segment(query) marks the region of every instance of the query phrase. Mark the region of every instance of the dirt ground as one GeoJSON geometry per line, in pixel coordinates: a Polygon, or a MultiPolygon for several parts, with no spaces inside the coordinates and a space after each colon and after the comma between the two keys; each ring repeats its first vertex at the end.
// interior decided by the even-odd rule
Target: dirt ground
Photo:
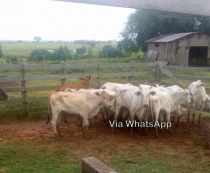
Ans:
{"type": "Polygon", "coordinates": [[[61,129],[62,137],[56,137],[54,133],[52,128],[51,123],[45,125],[45,120],[38,121],[16,122],[0,125],[0,143],[6,143],[38,141],[60,141],[67,144],[71,146],[76,146],[80,144],[83,144],[85,140],[87,145],[90,145],[90,149],[94,149],[94,145],[100,145],[101,142],[115,146],[119,145],[124,148],[129,148],[133,145],[139,144],[144,145],[148,143],[152,143],[155,145],[169,145],[179,149],[187,145],[192,146],[198,145],[197,146],[204,149],[209,147],[206,147],[207,130],[208,124],[210,124],[210,120],[202,120],[200,129],[197,125],[197,119],[195,125],[187,124],[186,121],[186,117],[182,117],[179,127],[172,126],[173,131],[172,135],[168,133],[166,129],[164,129],[159,133],[161,138],[157,139],[155,137],[155,128],[148,128],[147,135],[139,135],[139,128],[134,130],[134,136],[130,137],[129,133],[129,129],[123,128],[117,128],[116,132],[112,133],[110,126],[105,124],[101,119],[95,119],[91,120],[90,124],[89,133],[91,137],[88,139],[84,139],[82,135],[82,128],[79,126],[80,122],[78,117],[68,117],[68,123],[61,122],[61,129]]]}

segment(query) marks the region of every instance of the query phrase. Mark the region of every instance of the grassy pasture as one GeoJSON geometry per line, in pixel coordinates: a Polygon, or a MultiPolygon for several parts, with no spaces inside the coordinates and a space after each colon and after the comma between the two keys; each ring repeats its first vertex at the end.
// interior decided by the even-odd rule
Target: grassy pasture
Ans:
{"type": "MultiPolygon", "coordinates": [[[[32,42],[11,42],[7,43],[1,43],[2,50],[3,54],[5,57],[0,60],[1,63],[6,63],[6,57],[9,56],[17,56],[19,62],[23,62],[32,63],[34,62],[27,62],[27,57],[29,57],[31,52],[35,49],[43,49],[54,50],[60,47],[61,46],[67,46],[67,47],[71,52],[74,56],[74,51],[77,47],[78,48],[84,45],[83,44],[63,43],[56,43],[58,42],[52,43],[46,43],[40,42],[42,43],[32,42]]],[[[107,58],[98,58],[98,53],[102,50],[103,46],[108,45],[106,44],[96,44],[92,49],[92,55],[91,59],[77,59],[67,60],[72,63],[85,62],[124,62],[135,61],[139,61],[143,60],[135,57],[139,57],[137,56],[143,57],[143,52],[140,51],[140,52],[132,54],[131,55],[132,58],[111,58],[110,60],[107,58]]],[[[110,43],[109,45],[116,47],[118,43],[110,43]]],[[[51,63],[48,61],[43,61],[39,63],[51,63]]],[[[87,48],[90,47],[89,45],[85,45],[87,48]]],[[[87,49],[86,52],[88,51],[87,49]]]]}

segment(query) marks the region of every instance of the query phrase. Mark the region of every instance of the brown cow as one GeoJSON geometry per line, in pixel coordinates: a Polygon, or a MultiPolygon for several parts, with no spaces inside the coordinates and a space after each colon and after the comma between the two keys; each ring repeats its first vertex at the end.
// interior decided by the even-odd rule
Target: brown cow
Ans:
{"type": "Polygon", "coordinates": [[[82,80],[80,83],[64,84],[60,86],[56,89],[56,93],[58,91],[64,91],[68,88],[77,89],[89,89],[91,76],[90,75],[86,76],[83,78],[78,78],[82,80]]]}

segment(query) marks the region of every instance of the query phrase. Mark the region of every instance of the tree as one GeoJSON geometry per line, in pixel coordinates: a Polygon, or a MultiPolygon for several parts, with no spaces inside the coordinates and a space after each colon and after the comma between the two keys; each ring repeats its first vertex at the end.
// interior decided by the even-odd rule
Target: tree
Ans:
{"type": "Polygon", "coordinates": [[[124,57],[123,52],[121,48],[114,48],[110,45],[105,45],[102,49],[102,50],[103,51],[99,52],[99,56],[103,58],[120,57],[123,57],[123,55],[124,57]]]}
{"type": "Polygon", "coordinates": [[[60,46],[59,48],[54,51],[54,60],[60,60],[58,61],[63,60],[65,63],[65,60],[69,60],[72,59],[72,55],[70,51],[67,47],[68,46],[60,46]]]}
{"type": "Polygon", "coordinates": [[[36,42],[40,42],[42,38],[39,36],[35,36],[34,39],[36,42]]]}
{"type": "Polygon", "coordinates": [[[3,53],[1,47],[1,43],[0,45],[0,58],[3,57],[3,53]]]}
{"type": "Polygon", "coordinates": [[[50,60],[52,56],[52,52],[51,54],[48,50],[44,49],[36,49],[32,51],[29,58],[27,59],[30,61],[35,61],[39,63],[41,61],[46,60],[50,60]]]}
{"type": "Polygon", "coordinates": [[[187,14],[179,14],[170,12],[141,10],[137,10],[129,16],[128,20],[124,29],[121,35],[123,39],[119,42],[118,47],[122,47],[125,51],[129,52],[133,52],[138,51],[139,47],[140,48],[144,51],[146,51],[146,46],[145,41],[156,36],[161,35],[174,33],[187,32],[203,32],[209,34],[210,32],[210,25],[209,18],[204,16],[193,15],[187,14]]]}
{"type": "Polygon", "coordinates": [[[86,47],[84,46],[81,47],[76,49],[76,53],[79,55],[83,55],[86,51],[86,47]]]}

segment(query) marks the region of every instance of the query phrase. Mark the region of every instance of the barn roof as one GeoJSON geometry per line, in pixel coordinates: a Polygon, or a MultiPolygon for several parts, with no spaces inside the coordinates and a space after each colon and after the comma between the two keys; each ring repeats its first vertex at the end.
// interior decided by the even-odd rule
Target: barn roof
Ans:
{"type": "Polygon", "coordinates": [[[145,42],[149,43],[147,42],[157,42],[155,43],[164,42],[169,42],[180,39],[182,38],[193,34],[197,32],[189,32],[187,33],[179,33],[175,34],[161,35],[150,39],[145,41],[145,42]]]}

